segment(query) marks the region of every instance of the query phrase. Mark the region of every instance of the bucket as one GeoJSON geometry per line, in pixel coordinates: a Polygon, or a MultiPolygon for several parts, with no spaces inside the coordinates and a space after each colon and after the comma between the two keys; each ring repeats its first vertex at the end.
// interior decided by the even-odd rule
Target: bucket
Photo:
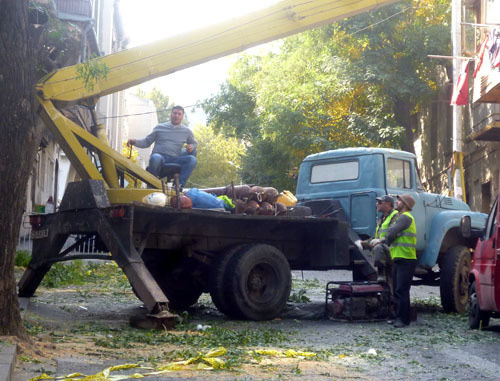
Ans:
{"type": "Polygon", "coordinates": [[[279,202],[285,205],[286,206],[292,206],[296,205],[297,201],[296,197],[290,191],[286,190],[285,190],[281,192],[277,200],[277,202],[279,202]]]}

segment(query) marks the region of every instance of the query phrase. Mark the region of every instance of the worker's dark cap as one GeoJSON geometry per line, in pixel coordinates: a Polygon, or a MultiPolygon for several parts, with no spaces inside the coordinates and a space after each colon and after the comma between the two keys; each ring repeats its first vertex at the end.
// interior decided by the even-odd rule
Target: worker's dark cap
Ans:
{"type": "Polygon", "coordinates": [[[377,201],[384,202],[388,202],[392,205],[390,206],[394,206],[394,201],[393,197],[392,197],[388,195],[384,195],[380,197],[377,197],[376,199],[377,201]]]}

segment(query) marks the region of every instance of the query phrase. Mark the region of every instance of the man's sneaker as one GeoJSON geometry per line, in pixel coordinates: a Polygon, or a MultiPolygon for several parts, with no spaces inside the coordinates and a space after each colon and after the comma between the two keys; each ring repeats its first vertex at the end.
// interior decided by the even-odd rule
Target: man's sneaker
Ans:
{"type": "Polygon", "coordinates": [[[407,326],[407,324],[406,324],[401,320],[400,319],[396,319],[396,321],[394,321],[393,326],[396,328],[402,328],[407,326]]]}
{"type": "Polygon", "coordinates": [[[388,321],[387,319],[387,324],[392,324],[390,325],[394,324],[394,320],[389,319],[388,321]]]}

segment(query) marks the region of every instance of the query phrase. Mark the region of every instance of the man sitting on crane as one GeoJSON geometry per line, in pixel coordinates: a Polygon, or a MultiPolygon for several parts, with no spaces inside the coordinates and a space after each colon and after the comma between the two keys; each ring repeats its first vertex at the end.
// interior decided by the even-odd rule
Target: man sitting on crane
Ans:
{"type": "Polygon", "coordinates": [[[129,139],[127,144],[136,146],[139,148],[147,148],[154,142],[155,144],[149,162],[148,171],[159,178],[161,168],[164,164],[171,163],[179,164],[181,168],[179,175],[179,180],[181,189],[185,185],[196,165],[196,151],[197,143],[191,130],[186,126],[181,124],[184,117],[184,111],[183,107],[178,105],[172,108],[170,118],[170,122],[158,124],[149,135],[142,139],[129,139]],[[185,150],[182,148],[186,144],[185,150]]]}

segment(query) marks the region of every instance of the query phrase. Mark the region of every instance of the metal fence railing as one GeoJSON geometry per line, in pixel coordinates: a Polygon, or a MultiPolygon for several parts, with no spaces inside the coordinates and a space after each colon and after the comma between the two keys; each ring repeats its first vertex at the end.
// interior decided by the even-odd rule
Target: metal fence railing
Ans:
{"type": "MultiPolygon", "coordinates": [[[[75,254],[103,254],[107,252],[98,249],[96,242],[96,237],[94,236],[76,246],[70,253],[75,254]]],[[[27,251],[31,253],[33,248],[33,240],[31,236],[31,230],[28,230],[28,232],[20,236],[19,241],[17,247],[17,251],[27,251]]],[[[61,251],[65,250],[74,244],[78,240],[83,236],[75,235],[71,235],[66,241],[61,251]]]]}

